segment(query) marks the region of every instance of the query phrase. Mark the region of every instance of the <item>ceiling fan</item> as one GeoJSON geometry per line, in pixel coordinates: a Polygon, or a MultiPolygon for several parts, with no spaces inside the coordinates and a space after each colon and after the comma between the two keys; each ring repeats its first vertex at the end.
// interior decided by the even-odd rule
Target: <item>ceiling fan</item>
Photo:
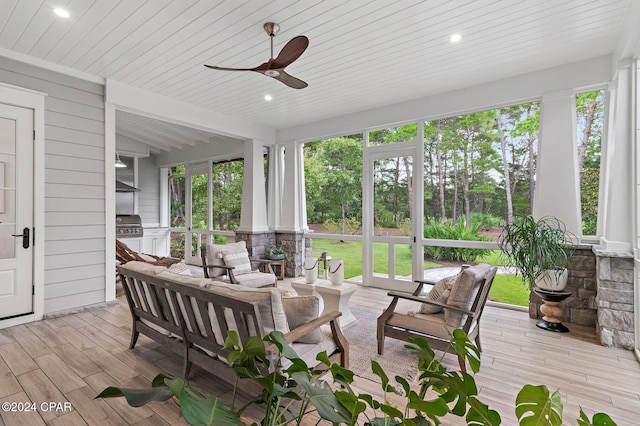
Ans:
{"type": "Polygon", "coordinates": [[[252,71],[257,72],[278,80],[288,86],[297,89],[301,89],[307,87],[307,83],[286,73],[283,69],[301,56],[308,46],[310,40],[305,36],[297,36],[292,39],[283,47],[278,56],[274,60],[273,51],[273,41],[280,28],[278,24],[272,22],[268,22],[263,25],[264,30],[270,36],[271,42],[271,56],[268,61],[254,68],[231,68],[214,66],[205,64],[206,67],[217,70],[230,71],[252,71]]]}

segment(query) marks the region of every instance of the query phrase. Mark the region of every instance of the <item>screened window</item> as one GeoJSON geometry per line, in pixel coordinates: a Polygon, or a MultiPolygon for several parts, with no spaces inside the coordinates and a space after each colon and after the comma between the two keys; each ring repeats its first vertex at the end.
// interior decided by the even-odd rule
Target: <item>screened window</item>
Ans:
{"type": "Polygon", "coordinates": [[[212,166],[212,190],[211,194],[212,214],[212,220],[211,229],[220,230],[235,230],[239,225],[242,200],[242,191],[243,171],[244,163],[243,159],[214,163],[212,166]]]}
{"type": "Polygon", "coordinates": [[[580,176],[580,190],[582,225],[582,235],[597,235],[597,219],[599,188],[601,148],[604,119],[604,90],[576,94],[578,169],[580,176]]]}
{"type": "Polygon", "coordinates": [[[415,141],[417,138],[417,124],[409,124],[401,126],[392,127],[375,130],[369,132],[369,145],[374,146],[397,143],[415,141]]]}
{"type": "Polygon", "coordinates": [[[171,167],[169,170],[170,214],[170,227],[184,227],[186,222],[185,221],[185,166],[183,165],[171,167]]]}
{"type": "Polygon", "coordinates": [[[362,208],[362,135],[333,138],[304,144],[304,162],[307,216],[309,228],[317,232],[335,234],[361,234],[362,208]]]}

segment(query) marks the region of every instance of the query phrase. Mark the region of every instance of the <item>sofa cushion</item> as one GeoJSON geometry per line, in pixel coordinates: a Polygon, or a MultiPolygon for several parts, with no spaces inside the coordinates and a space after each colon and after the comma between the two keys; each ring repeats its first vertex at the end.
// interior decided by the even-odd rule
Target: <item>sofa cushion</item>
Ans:
{"type": "Polygon", "coordinates": [[[282,294],[279,289],[273,287],[261,288],[252,288],[239,285],[231,285],[219,282],[213,281],[205,286],[207,290],[244,301],[253,302],[257,303],[264,333],[267,334],[272,331],[277,330],[287,334],[290,330],[284,311],[282,300],[282,294]]]}
{"type": "Polygon", "coordinates": [[[445,312],[434,314],[416,314],[412,316],[394,313],[387,322],[387,325],[419,332],[430,336],[434,336],[444,340],[449,340],[448,330],[452,332],[454,330],[445,323],[445,312]]]}
{"type": "MultiPolygon", "coordinates": [[[[289,327],[292,330],[298,327],[318,318],[319,312],[319,299],[315,296],[305,296],[287,297],[283,298],[283,304],[284,310],[289,327]]],[[[308,333],[300,338],[294,341],[300,343],[319,343],[323,340],[323,336],[319,327],[312,330],[308,333]]]]}
{"type": "MultiPolygon", "coordinates": [[[[211,244],[207,245],[206,256],[207,260],[207,264],[213,266],[223,266],[225,265],[224,261],[222,257],[222,250],[233,250],[246,249],[246,241],[239,241],[235,243],[223,244],[211,244]]],[[[226,274],[226,270],[222,268],[213,268],[209,270],[210,277],[219,277],[226,274]]]]}
{"type": "Polygon", "coordinates": [[[246,249],[230,250],[226,249],[221,251],[223,258],[224,262],[226,266],[233,267],[233,272],[234,276],[239,276],[243,274],[251,273],[251,263],[246,249]]]}
{"type": "Polygon", "coordinates": [[[269,273],[255,272],[251,272],[249,273],[235,276],[237,284],[247,287],[257,288],[264,287],[272,285],[276,282],[276,278],[274,274],[269,273]]]}
{"type": "Polygon", "coordinates": [[[199,287],[204,287],[208,284],[212,282],[212,280],[207,278],[192,277],[191,275],[184,275],[173,273],[167,270],[165,270],[157,274],[158,277],[175,282],[199,287]]]}
{"type": "Polygon", "coordinates": [[[136,261],[130,261],[125,264],[120,266],[129,270],[142,273],[149,273],[153,275],[167,270],[167,268],[163,266],[159,266],[151,264],[146,262],[136,261]]]}
{"type": "MultiPolygon", "coordinates": [[[[448,299],[447,304],[455,307],[467,310],[471,309],[475,298],[478,292],[480,284],[486,275],[491,269],[491,265],[485,264],[479,264],[472,267],[465,269],[459,274],[454,282],[448,299]]],[[[466,319],[467,315],[451,310],[445,309],[445,321],[448,326],[455,328],[461,327],[466,319]]]]}

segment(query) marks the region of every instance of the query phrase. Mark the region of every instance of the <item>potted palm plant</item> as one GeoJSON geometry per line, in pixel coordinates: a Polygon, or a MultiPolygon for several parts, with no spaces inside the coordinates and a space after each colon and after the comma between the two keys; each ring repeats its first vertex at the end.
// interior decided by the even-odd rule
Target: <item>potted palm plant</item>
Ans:
{"type": "Polygon", "coordinates": [[[518,268],[517,272],[522,276],[523,282],[532,291],[537,288],[549,291],[562,291],[566,285],[568,277],[567,268],[574,250],[572,246],[575,237],[566,230],[564,223],[557,218],[548,216],[537,220],[530,215],[516,219],[511,225],[505,226],[502,236],[498,239],[498,245],[507,259],[509,264],[518,268]]]}

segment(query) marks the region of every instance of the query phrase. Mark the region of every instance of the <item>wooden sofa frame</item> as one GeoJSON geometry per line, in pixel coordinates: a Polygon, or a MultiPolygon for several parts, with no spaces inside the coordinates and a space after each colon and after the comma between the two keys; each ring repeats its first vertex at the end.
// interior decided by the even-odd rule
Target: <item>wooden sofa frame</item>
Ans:
{"type": "MultiPolygon", "coordinates": [[[[239,337],[243,341],[251,335],[251,329],[258,330],[261,337],[265,336],[257,302],[248,302],[223,295],[210,290],[173,281],[142,272],[134,271],[117,266],[132,316],[132,332],[129,348],[134,349],[140,332],[183,357],[183,378],[188,379],[192,364],[196,364],[232,385],[236,384],[236,375],[224,360],[230,351],[216,342],[208,307],[214,309],[220,330],[222,343],[226,340],[230,328],[224,310],[231,310],[239,337]],[[142,321],[144,320],[169,332],[171,336],[164,334],[142,321]],[[200,315],[205,331],[201,332],[196,319],[200,315]],[[191,297],[196,301],[195,306],[191,303],[191,297]]],[[[321,315],[316,319],[298,327],[285,334],[286,343],[291,343],[323,324],[330,324],[332,335],[338,349],[332,354],[328,354],[331,361],[347,368],[349,361],[349,346],[340,329],[338,319],[342,313],[335,311],[321,315]]],[[[247,393],[257,395],[262,389],[250,379],[239,380],[238,387],[247,393]]],[[[273,359],[278,350],[272,345],[266,345],[267,354],[273,359]]]]}

